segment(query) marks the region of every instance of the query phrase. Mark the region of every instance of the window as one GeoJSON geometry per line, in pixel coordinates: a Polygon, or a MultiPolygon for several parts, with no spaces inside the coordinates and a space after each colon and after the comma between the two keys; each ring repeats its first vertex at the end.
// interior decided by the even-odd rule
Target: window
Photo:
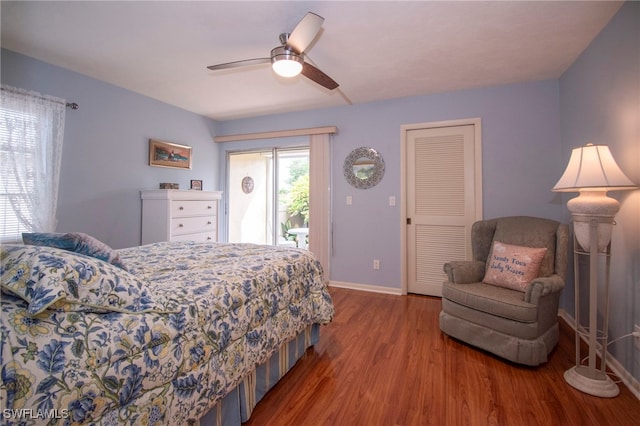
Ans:
{"type": "Polygon", "coordinates": [[[255,151],[233,152],[228,154],[228,184],[229,216],[228,241],[235,242],[266,244],[307,248],[307,240],[309,220],[309,147],[298,147],[296,148],[272,148],[255,151]],[[251,184],[250,189],[245,186],[245,182],[250,179],[251,184]]]}
{"type": "Polygon", "coordinates": [[[31,231],[50,232],[55,230],[55,217],[64,128],[65,102],[63,100],[9,87],[3,85],[0,109],[0,204],[0,243],[21,242],[21,233],[31,231]]]}

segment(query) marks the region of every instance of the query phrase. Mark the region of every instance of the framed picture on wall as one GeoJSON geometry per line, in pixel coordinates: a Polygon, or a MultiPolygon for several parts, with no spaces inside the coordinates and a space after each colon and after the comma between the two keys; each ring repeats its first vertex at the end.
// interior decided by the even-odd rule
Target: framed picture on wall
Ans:
{"type": "Polygon", "coordinates": [[[191,180],[191,189],[194,190],[202,190],[202,180],[191,180]]]}
{"type": "Polygon", "coordinates": [[[149,139],[149,165],[151,166],[168,167],[186,169],[192,169],[192,148],[188,146],[153,139],[149,139]]]}

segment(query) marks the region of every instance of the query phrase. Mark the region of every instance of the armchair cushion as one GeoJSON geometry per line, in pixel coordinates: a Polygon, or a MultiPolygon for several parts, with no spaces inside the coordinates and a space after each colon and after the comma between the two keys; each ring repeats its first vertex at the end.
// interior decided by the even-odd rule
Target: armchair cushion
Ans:
{"type": "Polygon", "coordinates": [[[443,298],[456,303],[481,312],[519,322],[532,323],[537,320],[537,306],[533,304],[525,302],[521,291],[514,290],[489,284],[478,282],[479,283],[461,284],[448,283],[448,285],[443,287],[443,298]]]}
{"type": "Polygon", "coordinates": [[[531,280],[537,277],[540,269],[541,263],[547,251],[547,248],[536,248],[512,245],[503,243],[495,240],[487,263],[486,272],[482,281],[486,283],[525,292],[531,280]]]}

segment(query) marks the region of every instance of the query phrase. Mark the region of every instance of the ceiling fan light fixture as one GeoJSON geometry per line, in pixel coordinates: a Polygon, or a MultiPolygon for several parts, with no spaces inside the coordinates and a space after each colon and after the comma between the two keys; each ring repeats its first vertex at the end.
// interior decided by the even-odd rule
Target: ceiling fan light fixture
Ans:
{"type": "Polygon", "coordinates": [[[329,90],[333,90],[339,87],[338,83],[309,62],[305,62],[305,54],[306,50],[319,34],[324,18],[309,11],[290,33],[280,33],[279,40],[281,45],[271,50],[270,57],[255,58],[207,66],[207,69],[214,71],[264,64],[271,62],[273,71],[280,76],[290,78],[301,74],[308,79],[329,90]]]}
{"type": "Polygon", "coordinates": [[[284,45],[276,48],[271,51],[271,57],[272,67],[274,71],[277,74],[283,77],[293,77],[297,75],[302,71],[303,65],[303,56],[287,49],[284,45]]]}

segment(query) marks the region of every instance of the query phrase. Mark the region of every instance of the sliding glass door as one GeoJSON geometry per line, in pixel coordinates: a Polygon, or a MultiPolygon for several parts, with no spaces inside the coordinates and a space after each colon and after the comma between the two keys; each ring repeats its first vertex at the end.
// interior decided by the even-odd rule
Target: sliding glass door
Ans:
{"type": "Polygon", "coordinates": [[[229,199],[228,206],[229,230],[228,241],[274,245],[280,245],[307,248],[308,242],[309,206],[309,147],[299,148],[276,148],[265,150],[230,152],[227,159],[228,175],[228,189],[229,199]]]}

